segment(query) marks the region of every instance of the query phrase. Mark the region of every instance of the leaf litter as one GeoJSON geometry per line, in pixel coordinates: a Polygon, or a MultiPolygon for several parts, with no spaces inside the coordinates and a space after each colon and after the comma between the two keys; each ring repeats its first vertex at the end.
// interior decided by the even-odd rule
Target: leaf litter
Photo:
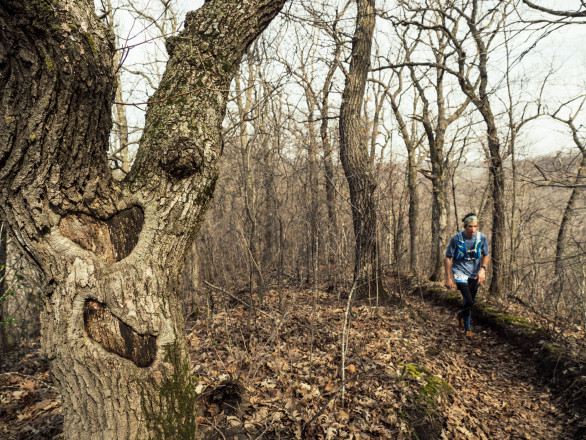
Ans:
{"type": "MultiPolygon", "coordinates": [[[[280,292],[272,291],[266,297],[262,313],[227,301],[213,315],[193,321],[188,337],[194,374],[200,390],[212,389],[219,384],[236,380],[243,384],[247,396],[237,416],[242,430],[237,438],[365,438],[409,439],[414,438],[469,439],[575,439],[583,416],[550,390],[533,363],[514,346],[507,343],[491,329],[477,327],[475,337],[470,343],[458,329],[451,312],[439,306],[425,302],[417,295],[407,296],[404,303],[373,307],[357,303],[353,309],[345,371],[347,381],[343,401],[340,351],[341,331],[345,304],[329,292],[305,290],[300,292],[292,289],[280,292]]],[[[199,423],[211,436],[228,426],[223,413],[209,412],[204,401],[199,423]]]]}
{"type": "MultiPolygon", "coordinates": [[[[416,295],[404,295],[404,301],[375,307],[357,303],[353,308],[345,369],[346,384],[342,386],[340,342],[345,303],[333,294],[322,291],[286,289],[267,292],[263,309],[250,308],[227,297],[217,299],[215,312],[189,320],[187,338],[191,358],[192,376],[200,401],[197,422],[204,438],[259,439],[483,439],[575,439],[584,428],[583,411],[566,403],[563,396],[556,396],[539,374],[534,364],[490,329],[475,326],[475,339],[468,342],[457,328],[451,312],[416,295]]],[[[36,341],[2,359],[0,366],[0,439],[52,439],[62,431],[62,407],[36,341]]]]}

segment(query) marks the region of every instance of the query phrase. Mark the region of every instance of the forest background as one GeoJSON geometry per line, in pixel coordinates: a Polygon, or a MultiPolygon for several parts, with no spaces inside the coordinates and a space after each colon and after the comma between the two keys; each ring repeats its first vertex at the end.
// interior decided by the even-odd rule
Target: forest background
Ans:
{"type": "MultiPolygon", "coordinates": [[[[355,14],[353,2],[291,2],[249,50],[233,83],[225,124],[224,156],[214,198],[184,270],[184,300],[187,313],[195,307],[207,285],[243,285],[262,296],[266,289],[287,281],[310,285],[316,280],[332,287],[345,284],[352,275],[354,252],[351,210],[346,182],[339,158],[338,114],[355,14]]],[[[486,35],[493,38],[488,55],[488,92],[500,135],[506,187],[504,270],[502,296],[523,303],[538,313],[546,327],[556,328],[569,320],[586,325],[586,295],[584,226],[585,208],[583,167],[584,147],[584,68],[586,61],[583,24],[535,11],[514,1],[487,22],[486,35]]],[[[443,278],[442,260],[447,241],[461,226],[460,217],[473,210],[480,216],[480,229],[491,238],[492,223],[488,141],[481,115],[466,100],[455,77],[447,73],[440,77],[432,62],[444,56],[446,65],[455,62],[453,51],[437,30],[423,30],[411,21],[422,2],[379,4],[372,63],[364,101],[363,132],[376,182],[378,256],[382,270],[392,273],[411,271],[421,277],[443,278]],[[441,119],[458,112],[445,129],[443,145],[430,148],[438,128],[438,99],[444,100],[441,119]]],[[[120,68],[110,155],[111,166],[122,174],[128,172],[142,128],[145,106],[158,83],[166,62],[165,38],[180,31],[185,10],[197,8],[200,4],[150,0],[145,2],[103,2],[95,6],[116,29],[120,68]]],[[[39,277],[9,240],[2,307],[1,341],[4,348],[39,332],[39,277]]],[[[579,9],[577,2],[543,2],[542,6],[568,10],[579,9]]],[[[468,68],[474,69],[474,54],[468,68]]]]}
{"type": "MultiPolygon", "coordinates": [[[[377,4],[377,19],[366,93],[362,103],[362,144],[368,151],[369,169],[376,184],[376,266],[383,275],[413,274],[422,279],[443,280],[443,253],[450,237],[457,232],[463,215],[473,210],[480,216],[480,229],[500,247],[488,280],[489,294],[500,301],[522,304],[539,325],[555,333],[583,331],[586,324],[586,265],[584,169],[586,157],[583,71],[586,63],[583,20],[532,9],[523,2],[480,2],[479,37],[486,45],[483,54],[463,23],[470,2],[432,2],[400,1],[377,4]],[[504,172],[500,197],[493,171],[497,155],[504,172]],[[487,124],[498,133],[498,150],[490,148],[496,134],[487,134],[487,124]],[[480,103],[491,102],[488,114],[474,104],[474,92],[480,103]],[[473,91],[467,95],[461,85],[468,80],[473,91]],[[495,239],[495,208],[501,222],[495,239]],[[477,94],[485,78],[485,97],[477,94]],[[483,56],[487,55],[484,74],[481,69],[483,56]],[[495,198],[502,197],[502,205],[495,207],[495,198]]],[[[316,286],[339,296],[350,290],[356,260],[350,196],[339,153],[339,116],[356,15],[355,2],[290,1],[266,31],[250,47],[233,82],[224,127],[224,144],[221,171],[210,206],[182,273],[182,299],[185,316],[213,308],[214,298],[223,288],[248,293],[250,302],[261,306],[269,292],[292,284],[302,287],[316,286]]],[[[97,12],[116,29],[119,78],[109,156],[112,169],[122,178],[132,166],[147,104],[158,85],[167,60],[164,39],[181,31],[185,12],[202,4],[151,0],[134,2],[96,1],[97,12]]],[[[40,277],[3,231],[3,265],[0,342],[4,351],[40,333],[40,277]]],[[[579,2],[540,2],[543,7],[567,11],[580,10],[579,2]]],[[[380,289],[369,293],[375,299],[387,289],[383,282],[380,289]]]]}

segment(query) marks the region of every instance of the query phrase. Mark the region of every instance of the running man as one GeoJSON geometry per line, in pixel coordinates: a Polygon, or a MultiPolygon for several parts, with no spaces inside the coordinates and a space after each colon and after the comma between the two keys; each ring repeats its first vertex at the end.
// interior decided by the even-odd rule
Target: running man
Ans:
{"type": "Polygon", "coordinates": [[[456,282],[457,289],[461,292],[463,299],[463,308],[457,312],[458,326],[463,329],[468,340],[472,338],[471,325],[471,309],[474,304],[479,285],[485,281],[487,268],[489,260],[489,249],[487,237],[478,230],[478,219],[475,213],[469,213],[463,218],[464,229],[452,237],[447,249],[445,259],[445,286],[452,291],[454,287],[452,273],[456,282]]]}

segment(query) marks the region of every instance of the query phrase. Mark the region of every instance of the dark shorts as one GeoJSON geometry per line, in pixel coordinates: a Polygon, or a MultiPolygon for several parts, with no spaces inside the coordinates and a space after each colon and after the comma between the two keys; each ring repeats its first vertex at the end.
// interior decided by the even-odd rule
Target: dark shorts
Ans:
{"type": "Polygon", "coordinates": [[[463,317],[469,316],[471,312],[471,309],[475,302],[475,300],[478,290],[479,285],[478,283],[478,279],[474,278],[469,278],[467,283],[457,283],[457,288],[461,293],[463,297],[463,305],[464,305],[462,313],[463,317]]]}

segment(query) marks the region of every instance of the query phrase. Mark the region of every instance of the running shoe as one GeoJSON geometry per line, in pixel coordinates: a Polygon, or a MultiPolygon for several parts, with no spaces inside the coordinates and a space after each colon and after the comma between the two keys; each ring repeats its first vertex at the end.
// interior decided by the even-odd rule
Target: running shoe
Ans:
{"type": "Polygon", "coordinates": [[[461,312],[459,310],[457,313],[458,328],[461,329],[465,328],[464,327],[464,318],[461,316],[461,312]]]}

